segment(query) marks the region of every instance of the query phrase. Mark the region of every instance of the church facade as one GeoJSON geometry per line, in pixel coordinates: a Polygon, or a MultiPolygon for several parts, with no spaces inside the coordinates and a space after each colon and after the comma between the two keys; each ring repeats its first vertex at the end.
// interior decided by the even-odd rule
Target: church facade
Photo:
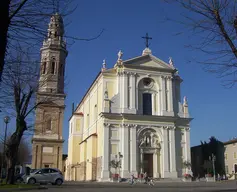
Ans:
{"type": "Polygon", "coordinates": [[[66,180],[87,180],[110,181],[114,174],[118,174],[123,178],[128,178],[132,173],[136,177],[145,172],[150,176],[154,178],[177,178],[182,176],[189,171],[184,166],[185,162],[190,162],[190,121],[193,119],[189,117],[187,97],[181,100],[180,88],[182,80],[173,64],[172,59],[167,63],[159,59],[152,54],[151,50],[147,47],[140,56],[126,60],[122,58],[123,54],[120,50],[118,54],[118,59],[113,68],[107,69],[105,61],[101,70],[81,101],[73,112],[69,122],[68,154],[65,177],[66,180]]]}

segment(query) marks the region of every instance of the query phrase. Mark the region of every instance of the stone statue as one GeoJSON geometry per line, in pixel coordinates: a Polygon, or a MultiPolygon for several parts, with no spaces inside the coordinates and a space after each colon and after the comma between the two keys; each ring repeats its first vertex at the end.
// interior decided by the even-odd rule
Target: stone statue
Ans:
{"type": "Polygon", "coordinates": [[[184,96],[183,101],[184,104],[187,104],[188,103],[187,98],[188,97],[184,96]]]}
{"type": "Polygon", "coordinates": [[[106,62],[104,58],[102,66],[104,70],[106,67],[106,62]]]}
{"type": "Polygon", "coordinates": [[[108,92],[107,89],[104,93],[104,99],[108,99],[108,92]]]}
{"type": "Polygon", "coordinates": [[[140,139],[140,142],[139,147],[142,147],[145,143],[145,138],[141,138],[143,139],[140,139]]]}
{"type": "Polygon", "coordinates": [[[118,60],[121,60],[122,58],[122,56],[123,54],[121,50],[118,52],[118,60]]]}
{"type": "Polygon", "coordinates": [[[174,65],[172,58],[173,57],[169,57],[169,63],[171,66],[175,66],[174,65]]]}

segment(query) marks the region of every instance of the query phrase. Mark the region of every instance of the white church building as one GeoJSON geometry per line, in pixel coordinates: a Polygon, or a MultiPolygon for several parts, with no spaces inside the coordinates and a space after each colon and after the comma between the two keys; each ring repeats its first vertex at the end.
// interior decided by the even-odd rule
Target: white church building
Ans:
{"type": "Polygon", "coordinates": [[[70,118],[69,123],[68,158],[66,164],[66,174],[65,176],[67,180],[92,180],[105,181],[110,180],[115,173],[119,174],[123,178],[127,178],[134,173],[136,177],[145,172],[150,176],[156,178],[176,178],[181,177],[186,173],[191,171],[184,165],[191,161],[190,152],[190,121],[193,119],[189,116],[187,97],[181,98],[181,93],[180,89],[182,80],[178,73],[171,58],[168,63],[161,60],[153,55],[151,50],[147,46],[140,56],[124,60],[122,51],[118,52],[118,58],[113,68],[107,68],[105,60],[101,70],[70,118]],[[117,161],[121,161],[121,167],[115,168],[110,164],[117,161]]]}

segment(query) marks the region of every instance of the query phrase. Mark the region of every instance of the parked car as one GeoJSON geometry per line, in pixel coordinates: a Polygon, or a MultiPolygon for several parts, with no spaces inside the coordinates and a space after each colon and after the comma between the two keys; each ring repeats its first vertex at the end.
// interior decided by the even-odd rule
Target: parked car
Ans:
{"type": "Polygon", "coordinates": [[[23,178],[24,182],[29,184],[42,183],[50,183],[54,185],[62,185],[63,181],[64,183],[64,178],[60,170],[52,168],[43,168],[32,172],[28,175],[24,175],[23,178]]]}

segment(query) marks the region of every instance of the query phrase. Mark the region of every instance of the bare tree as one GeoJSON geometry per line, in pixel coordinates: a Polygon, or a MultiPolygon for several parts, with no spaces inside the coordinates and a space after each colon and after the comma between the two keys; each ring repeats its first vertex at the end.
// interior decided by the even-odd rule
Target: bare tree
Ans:
{"type": "Polygon", "coordinates": [[[43,82],[38,83],[39,73],[39,63],[32,61],[28,55],[23,55],[24,51],[20,50],[15,53],[11,54],[11,57],[9,58],[2,77],[2,81],[0,85],[1,92],[0,93],[0,105],[2,109],[5,109],[4,113],[7,113],[16,119],[16,129],[10,137],[8,143],[6,147],[6,157],[9,163],[8,167],[8,171],[7,178],[8,183],[14,183],[14,172],[15,166],[17,162],[17,155],[23,134],[30,129],[31,131],[33,122],[32,113],[36,107],[42,104],[49,102],[49,98],[46,98],[39,100],[36,99],[36,93],[40,86],[44,86],[43,82]]]}
{"type": "MultiPolygon", "coordinates": [[[[237,21],[236,16],[236,0],[169,0],[164,0],[165,2],[170,3],[174,3],[183,9],[181,15],[183,19],[175,22],[177,22],[191,29],[192,39],[198,38],[200,44],[193,44],[188,46],[196,51],[200,51],[204,54],[207,59],[203,60],[198,60],[198,62],[204,64],[205,68],[208,72],[217,73],[219,77],[223,78],[227,82],[226,85],[232,86],[237,80],[236,76],[237,74],[237,56],[236,41],[237,21]]],[[[174,20],[175,19],[167,18],[170,20],[174,20]]]]}
{"type": "MultiPolygon", "coordinates": [[[[16,45],[30,48],[32,50],[33,47],[36,47],[36,54],[38,54],[39,46],[47,34],[47,24],[49,19],[54,12],[59,12],[61,16],[65,18],[67,16],[71,14],[77,7],[72,5],[73,0],[5,0],[0,3],[0,11],[2,15],[0,22],[0,79],[1,79],[2,72],[4,67],[4,63],[7,54],[10,49],[15,49],[16,45]]],[[[73,40],[82,40],[89,41],[98,38],[102,34],[103,30],[95,37],[91,38],[82,38],[72,37],[68,34],[67,37],[73,40]]]]}

